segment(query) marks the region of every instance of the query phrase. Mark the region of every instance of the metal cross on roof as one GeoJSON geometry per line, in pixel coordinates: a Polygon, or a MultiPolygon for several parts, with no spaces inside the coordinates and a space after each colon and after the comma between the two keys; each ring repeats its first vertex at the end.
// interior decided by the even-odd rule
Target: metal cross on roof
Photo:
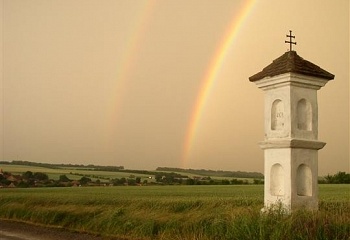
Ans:
{"type": "Polygon", "coordinates": [[[285,36],[289,38],[289,41],[285,41],[285,43],[289,43],[290,45],[290,51],[292,51],[292,44],[296,45],[298,43],[291,41],[293,40],[291,39],[296,37],[292,35],[292,31],[290,29],[289,32],[291,33],[288,33],[290,34],[285,36]]]}

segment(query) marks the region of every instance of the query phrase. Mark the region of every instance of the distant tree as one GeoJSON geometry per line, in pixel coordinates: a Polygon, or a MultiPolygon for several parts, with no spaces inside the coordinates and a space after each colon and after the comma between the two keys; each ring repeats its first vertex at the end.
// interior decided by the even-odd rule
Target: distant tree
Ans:
{"type": "Polygon", "coordinates": [[[65,175],[60,175],[59,177],[59,181],[62,182],[70,182],[71,180],[65,175]]]}
{"type": "Polygon", "coordinates": [[[12,182],[6,179],[5,179],[1,181],[2,184],[6,186],[10,185],[11,183],[12,182]]]}
{"type": "Polygon", "coordinates": [[[163,177],[161,173],[157,174],[156,173],[155,178],[156,182],[161,182],[162,181],[162,177],[163,177]]]}
{"type": "Polygon", "coordinates": [[[134,186],[135,184],[136,186],[136,180],[133,178],[128,178],[127,181],[128,185],[134,186]]]}
{"type": "Polygon", "coordinates": [[[90,178],[83,176],[79,181],[81,185],[85,185],[92,181],[90,178]]]}
{"type": "Polygon", "coordinates": [[[244,183],[242,182],[244,181],[240,180],[234,178],[231,180],[231,184],[236,185],[241,185],[244,183]]]}
{"type": "Polygon", "coordinates": [[[34,173],[33,178],[34,176],[34,179],[41,181],[45,181],[49,180],[49,178],[47,174],[39,172],[35,172],[37,173],[34,173]]]}
{"type": "Polygon", "coordinates": [[[254,179],[253,182],[255,184],[264,184],[264,180],[260,179],[254,179]]]}
{"type": "Polygon", "coordinates": [[[23,179],[27,179],[26,180],[34,178],[34,174],[30,171],[28,171],[22,174],[23,179]]]}
{"type": "Polygon", "coordinates": [[[186,185],[194,185],[195,184],[195,180],[191,178],[187,178],[189,179],[186,179],[186,185]]]}
{"type": "Polygon", "coordinates": [[[328,182],[324,179],[326,178],[319,178],[318,180],[318,184],[325,184],[328,182]]]}
{"type": "Polygon", "coordinates": [[[124,177],[120,179],[119,182],[120,184],[124,184],[127,183],[126,177],[125,179],[124,177]]]}
{"type": "Polygon", "coordinates": [[[36,180],[33,173],[34,172],[28,171],[22,174],[22,176],[23,180],[27,183],[26,184],[22,184],[18,187],[26,187],[35,185],[35,180],[36,180]],[[27,185],[29,186],[26,186],[27,185]]]}
{"type": "Polygon", "coordinates": [[[155,178],[156,182],[161,182],[165,184],[172,184],[176,183],[177,184],[181,184],[183,178],[188,178],[188,176],[187,176],[172,172],[171,173],[161,172],[155,174],[155,178]]]}
{"type": "Polygon", "coordinates": [[[119,185],[119,179],[117,178],[113,179],[111,179],[110,182],[112,184],[115,186],[119,185]]]}
{"type": "Polygon", "coordinates": [[[141,182],[141,177],[136,177],[136,184],[140,184],[141,182]]]}
{"type": "Polygon", "coordinates": [[[226,179],[222,179],[221,183],[224,185],[229,185],[230,183],[230,181],[226,179]]]}
{"type": "Polygon", "coordinates": [[[350,174],[348,174],[345,172],[340,172],[340,171],[334,175],[332,179],[333,179],[333,183],[338,184],[350,183],[350,174]]]}
{"type": "Polygon", "coordinates": [[[326,183],[335,184],[349,184],[350,182],[350,174],[348,173],[339,171],[339,172],[334,175],[329,175],[329,174],[326,176],[324,178],[326,182],[326,183]]]}
{"type": "Polygon", "coordinates": [[[329,175],[329,173],[326,177],[325,175],[325,179],[326,183],[333,183],[333,175],[329,175]]]}

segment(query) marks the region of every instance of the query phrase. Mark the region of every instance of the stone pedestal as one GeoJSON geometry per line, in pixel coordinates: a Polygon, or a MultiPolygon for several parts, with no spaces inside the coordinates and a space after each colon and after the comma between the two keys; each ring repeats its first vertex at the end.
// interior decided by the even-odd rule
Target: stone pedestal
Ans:
{"type": "Polygon", "coordinates": [[[310,210],[318,210],[318,189],[317,185],[318,175],[318,150],[322,148],[325,144],[325,143],[313,141],[307,142],[295,139],[289,139],[291,140],[273,141],[265,141],[260,144],[260,146],[264,151],[264,156],[265,160],[264,167],[265,171],[264,200],[265,208],[269,209],[274,208],[277,203],[277,205],[281,204],[288,212],[294,209],[304,207],[310,210]],[[303,148],[299,146],[303,144],[303,148]]]}

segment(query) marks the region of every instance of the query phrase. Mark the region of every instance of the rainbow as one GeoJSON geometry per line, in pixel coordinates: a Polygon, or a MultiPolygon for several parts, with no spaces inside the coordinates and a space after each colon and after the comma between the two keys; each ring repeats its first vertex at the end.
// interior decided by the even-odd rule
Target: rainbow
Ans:
{"type": "Polygon", "coordinates": [[[116,126],[116,123],[120,116],[121,107],[124,97],[127,93],[127,86],[129,78],[136,61],[137,54],[141,46],[140,42],[141,43],[146,35],[149,25],[151,21],[152,15],[155,10],[155,5],[158,0],[145,0],[140,6],[138,11],[139,13],[135,15],[134,23],[129,34],[127,34],[127,38],[125,40],[127,44],[122,53],[121,62],[118,66],[118,70],[116,78],[115,88],[111,89],[114,97],[110,102],[111,106],[106,109],[113,109],[110,117],[106,117],[114,123],[112,125],[116,126]]]}
{"type": "Polygon", "coordinates": [[[183,148],[183,152],[181,162],[182,167],[186,167],[186,165],[189,161],[192,147],[194,142],[197,131],[208,97],[223,63],[224,63],[226,57],[229,50],[233,43],[235,38],[248,14],[250,13],[256,1],[253,0],[246,1],[238,15],[234,16],[212,59],[208,67],[200,88],[200,90],[196,99],[190,119],[188,125],[187,129],[184,143],[183,148]]]}

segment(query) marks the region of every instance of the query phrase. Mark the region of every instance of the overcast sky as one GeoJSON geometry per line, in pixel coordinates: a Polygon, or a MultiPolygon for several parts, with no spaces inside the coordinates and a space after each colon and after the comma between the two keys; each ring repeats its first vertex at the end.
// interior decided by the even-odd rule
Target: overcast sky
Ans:
{"type": "Polygon", "coordinates": [[[293,30],[297,44],[294,48],[300,56],[335,75],[335,79],[318,91],[319,119],[319,140],[328,143],[319,153],[319,175],[341,171],[349,171],[349,0],[296,0],[292,1],[276,0],[251,1],[239,0],[160,0],[156,1],[102,0],[2,0],[0,5],[1,63],[1,157],[5,160],[23,160],[39,162],[108,165],[121,165],[129,169],[154,169],[159,166],[223,170],[263,172],[263,152],[257,144],[264,139],[263,92],[247,79],[287,51],[289,46],[284,43],[289,30],[293,30]]]}

